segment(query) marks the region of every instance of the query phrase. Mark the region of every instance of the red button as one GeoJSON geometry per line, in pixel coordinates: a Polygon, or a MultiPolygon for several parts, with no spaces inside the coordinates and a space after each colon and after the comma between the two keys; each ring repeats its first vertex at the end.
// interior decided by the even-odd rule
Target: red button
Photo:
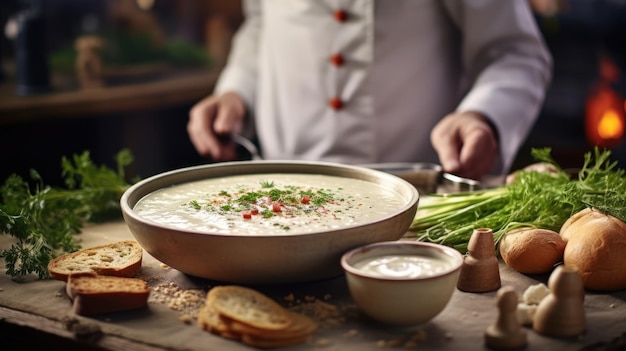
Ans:
{"type": "Polygon", "coordinates": [[[334,14],[335,19],[339,22],[344,22],[346,21],[348,16],[346,12],[343,10],[339,9],[335,11],[334,14]]]}
{"type": "Polygon", "coordinates": [[[343,106],[343,102],[340,98],[336,97],[334,97],[329,101],[329,105],[332,109],[337,110],[341,109],[343,106]]]}
{"type": "Polygon", "coordinates": [[[331,63],[338,67],[343,65],[344,61],[342,55],[338,54],[333,54],[330,58],[331,63]]]}

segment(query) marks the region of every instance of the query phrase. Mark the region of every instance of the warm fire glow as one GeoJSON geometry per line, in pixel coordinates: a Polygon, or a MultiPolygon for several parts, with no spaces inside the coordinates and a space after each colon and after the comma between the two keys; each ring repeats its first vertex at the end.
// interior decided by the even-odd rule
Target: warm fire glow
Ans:
{"type": "Polygon", "coordinates": [[[608,110],[603,114],[598,122],[597,127],[597,131],[599,136],[604,139],[619,139],[623,137],[624,133],[624,126],[623,122],[617,112],[613,110],[608,110]]]}
{"type": "Polygon", "coordinates": [[[623,140],[626,127],[626,101],[613,87],[621,78],[621,73],[619,68],[611,58],[607,56],[601,56],[599,62],[598,69],[599,79],[593,87],[586,100],[585,113],[585,130],[587,138],[590,144],[596,146],[610,148],[618,146],[623,140]]]}
{"type": "Polygon", "coordinates": [[[612,148],[618,146],[622,141],[626,130],[625,109],[626,108],[624,100],[613,90],[609,84],[598,84],[587,100],[585,118],[585,128],[588,141],[595,146],[612,148]]]}

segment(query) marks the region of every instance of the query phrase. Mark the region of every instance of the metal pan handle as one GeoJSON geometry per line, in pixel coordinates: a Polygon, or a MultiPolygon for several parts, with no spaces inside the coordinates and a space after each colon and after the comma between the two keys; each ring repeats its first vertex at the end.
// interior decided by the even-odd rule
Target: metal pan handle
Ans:
{"type": "Polygon", "coordinates": [[[473,191],[481,188],[481,183],[478,181],[457,176],[449,173],[443,172],[441,165],[434,163],[384,163],[362,164],[361,166],[381,171],[399,176],[415,186],[420,192],[428,194],[437,192],[440,185],[444,192],[451,193],[473,191]]]}

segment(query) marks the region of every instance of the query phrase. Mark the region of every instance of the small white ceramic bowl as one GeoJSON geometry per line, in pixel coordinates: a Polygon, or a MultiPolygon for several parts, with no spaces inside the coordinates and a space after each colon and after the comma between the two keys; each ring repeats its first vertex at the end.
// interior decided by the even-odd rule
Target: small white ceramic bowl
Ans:
{"type": "Polygon", "coordinates": [[[448,303],[456,287],[461,266],[463,262],[463,256],[455,249],[441,245],[421,242],[400,240],[366,245],[347,252],[342,256],[341,264],[345,272],[350,293],[356,304],[364,313],[375,320],[386,324],[407,326],[425,323],[440,313],[448,303]]]}

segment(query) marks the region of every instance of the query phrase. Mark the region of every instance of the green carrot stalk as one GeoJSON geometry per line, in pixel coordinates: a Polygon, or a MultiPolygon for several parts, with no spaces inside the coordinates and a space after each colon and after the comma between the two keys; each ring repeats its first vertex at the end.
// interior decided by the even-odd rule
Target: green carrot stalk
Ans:
{"type": "Polygon", "coordinates": [[[550,157],[550,148],[532,149],[532,156],[539,162],[547,162],[556,166],[557,172],[552,174],[529,171],[521,171],[517,176],[515,182],[495,188],[464,193],[445,195],[434,195],[421,205],[409,230],[418,240],[438,243],[453,247],[465,254],[472,231],[478,228],[489,228],[493,230],[496,246],[508,230],[524,226],[554,230],[558,232],[562,224],[573,214],[587,207],[592,207],[626,221],[626,180],[623,169],[617,169],[617,163],[610,160],[611,151],[607,150],[602,151],[597,148],[592,152],[586,153],[583,165],[575,180],[550,157]]]}

